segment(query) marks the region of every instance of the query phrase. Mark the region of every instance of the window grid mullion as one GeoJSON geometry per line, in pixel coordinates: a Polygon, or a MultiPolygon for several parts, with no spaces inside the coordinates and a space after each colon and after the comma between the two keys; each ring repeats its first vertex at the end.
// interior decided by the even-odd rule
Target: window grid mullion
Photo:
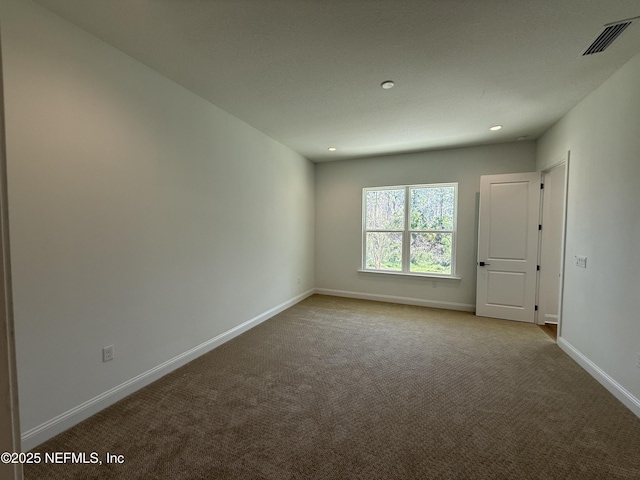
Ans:
{"type": "Polygon", "coordinates": [[[405,189],[405,203],[404,220],[403,243],[402,270],[404,273],[408,273],[410,269],[409,267],[410,259],[410,237],[409,230],[410,226],[409,209],[409,200],[410,188],[408,185],[405,189]]]}

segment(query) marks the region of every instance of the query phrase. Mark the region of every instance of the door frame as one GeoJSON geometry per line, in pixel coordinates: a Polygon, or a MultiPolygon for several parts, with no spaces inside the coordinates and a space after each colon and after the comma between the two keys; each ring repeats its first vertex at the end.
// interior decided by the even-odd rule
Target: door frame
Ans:
{"type": "MultiPolygon", "coordinates": [[[[15,351],[15,332],[13,318],[13,302],[11,276],[8,220],[6,146],[4,110],[4,90],[1,47],[0,42],[0,408],[0,452],[21,452],[21,437],[19,417],[16,358],[15,351]]],[[[8,464],[0,463],[0,473],[3,478],[11,478],[18,480],[23,478],[22,464],[8,464]]]]}
{"type": "MultiPolygon", "coordinates": [[[[562,330],[563,300],[565,279],[566,253],[566,241],[567,219],[569,185],[570,163],[570,159],[571,153],[570,149],[560,160],[541,171],[542,175],[551,171],[564,165],[565,170],[564,187],[564,192],[562,204],[563,211],[562,215],[561,230],[560,259],[560,269],[561,279],[559,283],[558,302],[558,325],[557,338],[561,338],[562,330]]],[[[539,296],[540,290],[538,285],[537,301],[539,304],[539,296]]],[[[537,324],[544,324],[544,320],[540,323],[538,318],[535,319],[537,324]]],[[[543,246],[539,243],[539,250],[543,246]]],[[[544,202],[544,193],[541,201],[544,202]]],[[[545,268],[542,264],[540,268],[545,268]]]]}
{"type": "MultiPolygon", "coordinates": [[[[556,168],[564,166],[565,172],[562,205],[561,235],[560,246],[560,272],[561,278],[559,283],[558,302],[558,325],[557,338],[562,337],[563,302],[565,279],[566,253],[566,241],[567,219],[569,188],[570,162],[571,153],[569,149],[566,154],[559,160],[543,170],[539,171],[541,178],[547,173],[556,168]]],[[[536,292],[535,300],[536,306],[536,310],[534,314],[534,324],[540,324],[539,315],[537,308],[539,304],[540,286],[539,284],[540,276],[538,271],[535,284],[536,292]]],[[[540,268],[544,267],[540,264],[542,243],[539,235],[537,258],[540,268]]],[[[540,220],[542,218],[544,195],[541,195],[540,204],[540,220]]]]}

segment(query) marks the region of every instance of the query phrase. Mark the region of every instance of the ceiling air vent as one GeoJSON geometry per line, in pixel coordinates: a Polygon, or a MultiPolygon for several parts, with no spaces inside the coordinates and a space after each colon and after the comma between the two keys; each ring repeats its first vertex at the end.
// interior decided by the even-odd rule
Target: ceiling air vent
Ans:
{"type": "Polygon", "coordinates": [[[630,19],[617,22],[610,24],[604,26],[602,30],[582,54],[584,56],[602,52],[612,44],[614,40],[618,38],[632,23],[640,17],[636,17],[630,19]]]}

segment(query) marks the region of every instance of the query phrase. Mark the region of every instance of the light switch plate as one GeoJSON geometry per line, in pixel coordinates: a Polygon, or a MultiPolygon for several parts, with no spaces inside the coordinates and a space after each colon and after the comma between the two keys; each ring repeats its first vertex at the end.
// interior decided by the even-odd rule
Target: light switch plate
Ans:
{"type": "Polygon", "coordinates": [[[111,345],[110,346],[104,347],[102,351],[103,355],[103,362],[107,362],[113,360],[114,356],[114,347],[115,346],[111,345]]]}

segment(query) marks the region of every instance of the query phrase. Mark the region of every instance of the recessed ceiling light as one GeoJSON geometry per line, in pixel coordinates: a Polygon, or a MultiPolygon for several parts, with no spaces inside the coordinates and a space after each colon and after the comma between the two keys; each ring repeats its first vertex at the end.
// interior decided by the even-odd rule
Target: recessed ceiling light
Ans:
{"type": "Polygon", "coordinates": [[[335,147],[329,147],[328,150],[329,151],[333,152],[337,150],[337,148],[335,147]]]}
{"type": "Polygon", "coordinates": [[[492,131],[497,131],[503,128],[503,126],[501,125],[493,125],[495,126],[491,126],[490,129],[492,131]]]}
{"type": "Polygon", "coordinates": [[[393,81],[389,80],[388,80],[381,83],[381,87],[384,89],[389,89],[393,88],[395,84],[393,81]]]}
{"type": "Polygon", "coordinates": [[[517,137],[517,140],[520,141],[524,140],[528,138],[529,137],[525,135],[523,136],[517,137]]]}

